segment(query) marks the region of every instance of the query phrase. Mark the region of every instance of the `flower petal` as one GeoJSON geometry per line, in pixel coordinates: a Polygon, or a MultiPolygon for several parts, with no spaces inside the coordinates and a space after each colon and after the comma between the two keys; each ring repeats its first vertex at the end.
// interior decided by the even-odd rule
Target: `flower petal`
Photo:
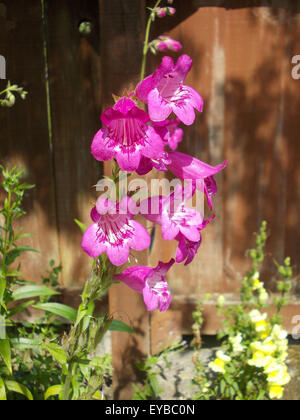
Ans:
{"type": "Polygon", "coordinates": [[[114,157],[116,153],[114,149],[110,146],[111,141],[110,139],[106,137],[107,131],[108,130],[102,129],[98,131],[93,140],[91,148],[91,152],[93,156],[96,160],[101,162],[110,160],[114,157]]]}
{"type": "Polygon", "coordinates": [[[127,244],[123,244],[122,246],[107,246],[107,253],[108,257],[112,264],[119,267],[126,263],[128,261],[130,252],[127,244]]]}
{"type": "Polygon", "coordinates": [[[137,251],[142,251],[150,247],[151,240],[150,236],[144,227],[139,223],[133,220],[131,220],[129,224],[134,228],[134,233],[132,239],[128,240],[128,245],[133,249],[137,251]]]}
{"type": "Polygon", "coordinates": [[[119,275],[115,275],[115,279],[119,281],[124,282],[127,286],[131,288],[137,292],[142,294],[145,286],[145,280],[146,278],[152,270],[152,268],[146,267],[138,266],[136,267],[131,267],[126,270],[121,274],[119,275]]]}
{"type": "Polygon", "coordinates": [[[171,114],[172,112],[172,107],[160,94],[158,90],[159,89],[154,89],[149,93],[148,98],[148,103],[150,119],[153,121],[157,121],[158,122],[166,120],[171,114]]]}
{"type": "Polygon", "coordinates": [[[183,123],[188,126],[192,125],[195,121],[195,112],[193,107],[190,103],[184,102],[186,103],[178,102],[180,103],[174,102],[172,106],[173,111],[175,114],[182,122],[183,123]]]}
{"type": "Polygon", "coordinates": [[[121,150],[116,154],[116,158],[119,165],[122,170],[126,172],[135,172],[139,167],[141,159],[141,154],[140,150],[136,149],[131,151],[127,150],[121,150]]]}
{"type": "Polygon", "coordinates": [[[98,226],[99,225],[95,224],[88,228],[83,236],[82,243],[81,245],[83,250],[92,258],[96,258],[102,254],[106,251],[106,246],[104,243],[99,241],[97,237],[98,226]]]}
{"type": "Polygon", "coordinates": [[[183,86],[184,90],[188,91],[189,95],[190,93],[190,98],[189,103],[200,112],[203,112],[204,105],[204,101],[203,99],[198,92],[191,87],[189,86],[183,86]]]}

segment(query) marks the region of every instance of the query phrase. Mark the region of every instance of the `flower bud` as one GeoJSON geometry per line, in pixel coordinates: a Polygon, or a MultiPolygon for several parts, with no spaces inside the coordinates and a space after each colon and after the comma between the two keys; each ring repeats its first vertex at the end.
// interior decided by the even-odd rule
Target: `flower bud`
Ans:
{"type": "Polygon", "coordinates": [[[182,44],[179,42],[169,37],[165,36],[160,36],[157,41],[155,41],[155,49],[161,52],[165,52],[169,50],[175,52],[179,52],[182,48],[182,44]]]}
{"type": "Polygon", "coordinates": [[[166,17],[167,16],[172,16],[176,13],[176,9],[175,9],[172,7],[168,7],[162,8],[158,7],[154,9],[153,10],[153,11],[157,17],[162,18],[166,17]]]}

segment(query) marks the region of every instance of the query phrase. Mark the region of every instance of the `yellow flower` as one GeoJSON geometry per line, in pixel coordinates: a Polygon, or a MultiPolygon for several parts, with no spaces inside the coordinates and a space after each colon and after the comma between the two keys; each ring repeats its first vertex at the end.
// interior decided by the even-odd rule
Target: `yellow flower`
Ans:
{"type": "Polygon", "coordinates": [[[276,351],[277,350],[277,346],[270,340],[268,339],[263,342],[258,342],[258,341],[251,344],[251,348],[254,352],[257,351],[264,353],[266,355],[272,356],[276,351]]]}
{"type": "Polygon", "coordinates": [[[223,353],[224,352],[221,351],[217,352],[217,359],[209,364],[209,368],[213,371],[217,373],[220,373],[225,374],[225,365],[231,361],[231,358],[223,353]]]}
{"type": "Polygon", "coordinates": [[[268,382],[272,385],[278,386],[282,386],[286,385],[290,382],[291,378],[289,374],[288,375],[287,367],[286,365],[280,362],[272,361],[265,369],[265,373],[267,374],[268,378],[267,377],[268,382]]]}
{"type": "Polygon", "coordinates": [[[267,355],[261,351],[256,351],[253,355],[252,359],[248,361],[248,363],[251,367],[252,366],[259,368],[264,368],[269,365],[272,361],[272,357],[267,355]]]}
{"type": "Polygon", "coordinates": [[[281,399],[283,398],[284,388],[282,386],[276,385],[271,385],[269,388],[269,395],[271,399],[281,399]]]}

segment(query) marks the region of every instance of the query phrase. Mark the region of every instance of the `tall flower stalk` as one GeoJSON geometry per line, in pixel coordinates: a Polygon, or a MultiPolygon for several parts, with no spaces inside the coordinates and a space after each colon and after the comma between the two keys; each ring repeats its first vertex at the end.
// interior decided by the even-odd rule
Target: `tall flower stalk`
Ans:
{"type": "MultiPolygon", "coordinates": [[[[145,79],[148,50],[154,53],[168,49],[179,50],[178,45],[168,37],[161,37],[157,40],[150,42],[151,24],[158,18],[173,15],[177,11],[171,7],[161,7],[163,0],[158,0],[151,11],[146,30],[140,83],[135,90],[122,97],[114,97],[115,103],[103,112],[101,119],[104,126],[95,134],[91,147],[92,156],[99,162],[114,161],[111,182],[118,194],[115,202],[107,191],[100,196],[91,211],[92,224],[88,228],[81,226],[83,230],[82,248],[94,261],[90,277],[86,284],[76,321],[68,334],[63,338],[63,347],[66,358],[64,367],[65,377],[62,394],[64,400],[74,399],[74,395],[71,391],[73,378],[82,358],[88,360],[90,354],[94,354],[104,335],[112,325],[113,320],[108,316],[100,318],[94,315],[95,301],[100,300],[114,283],[122,282],[143,296],[146,307],[149,312],[159,309],[162,313],[168,309],[172,300],[171,291],[167,278],[168,273],[176,263],[190,264],[194,260],[202,242],[202,232],[215,217],[205,220],[204,215],[188,206],[187,202],[198,191],[205,194],[208,200],[209,208],[213,208],[213,197],[218,192],[213,176],[224,169],[228,163],[213,167],[176,151],[185,134],[179,124],[192,125],[196,117],[195,111],[202,112],[204,104],[201,96],[191,87],[183,84],[193,65],[192,58],[183,54],[176,63],[169,57],[165,56],[156,71],[145,79]],[[139,208],[134,195],[129,192],[120,198],[119,185],[121,170],[129,174],[135,172],[139,175],[145,175],[154,168],[159,172],[170,170],[180,178],[179,183],[190,180],[188,194],[185,186],[178,186],[173,193],[151,197],[142,201],[139,208]],[[169,261],[158,261],[156,267],[130,266],[122,272],[121,266],[129,263],[131,250],[144,251],[150,247],[151,239],[147,231],[135,218],[140,213],[148,221],[161,226],[164,240],[178,240],[178,248],[176,256],[169,261]],[[174,113],[178,119],[168,118],[174,113]],[[140,102],[145,104],[142,110],[140,102]]],[[[95,386],[90,389],[86,396],[94,397],[101,386],[101,381],[95,379],[95,386]]],[[[168,0],[168,6],[174,2],[168,0]]]]}

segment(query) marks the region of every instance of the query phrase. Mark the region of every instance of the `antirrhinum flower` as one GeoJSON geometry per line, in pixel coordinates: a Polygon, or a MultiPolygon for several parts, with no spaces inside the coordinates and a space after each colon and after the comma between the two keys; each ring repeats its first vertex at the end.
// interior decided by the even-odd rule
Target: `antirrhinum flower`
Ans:
{"type": "Polygon", "coordinates": [[[164,57],[161,64],[153,75],[148,77],[138,85],[136,92],[139,98],[143,101],[148,104],[149,114],[152,121],[158,122],[166,120],[173,112],[185,125],[192,125],[195,120],[195,113],[194,108],[200,112],[203,111],[204,102],[199,93],[189,86],[183,84],[193,64],[192,59],[186,55],[182,55],[178,60],[176,65],[171,57],[164,57]]]}
{"type": "Polygon", "coordinates": [[[214,361],[209,364],[209,367],[213,372],[218,373],[225,374],[226,370],[225,368],[227,363],[228,364],[231,360],[231,358],[223,353],[224,352],[221,351],[217,352],[217,357],[214,361]]]}
{"type": "Polygon", "coordinates": [[[169,307],[172,299],[167,280],[165,279],[168,272],[174,264],[176,260],[171,260],[168,264],[160,262],[156,268],[138,266],[129,268],[119,275],[115,275],[115,279],[124,283],[137,292],[142,294],[148,311],[153,311],[158,309],[162,312],[166,311],[169,307]]]}
{"type": "Polygon", "coordinates": [[[128,209],[130,200],[127,196],[118,205],[107,199],[99,198],[96,205],[91,212],[91,218],[94,224],[88,228],[83,237],[82,244],[82,248],[90,257],[95,258],[106,252],[109,259],[113,265],[120,266],[128,261],[130,253],[130,248],[136,251],[142,251],[146,249],[150,246],[150,236],[142,225],[133,220],[133,216],[128,209]]]}
{"type": "Polygon", "coordinates": [[[107,161],[115,157],[121,169],[128,172],[133,172],[137,170],[140,164],[141,159],[143,156],[154,159],[162,154],[164,149],[164,143],[153,127],[148,125],[149,117],[144,111],[138,108],[133,100],[124,97],[119,100],[113,108],[108,108],[103,114],[101,118],[105,128],[101,129],[96,135],[93,141],[91,151],[96,160],[101,161],[107,161]]]}
{"type": "Polygon", "coordinates": [[[147,219],[162,226],[162,236],[166,240],[173,240],[180,234],[190,241],[195,242],[199,242],[201,238],[201,234],[199,228],[204,222],[203,216],[199,212],[194,209],[186,207],[185,204],[193,195],[193,190],[192,185],[184,189],[182,185],[178,185],[175,190],[175,192],[168,196],[153,197],[141,203],[142,214],[147,219]]]}

